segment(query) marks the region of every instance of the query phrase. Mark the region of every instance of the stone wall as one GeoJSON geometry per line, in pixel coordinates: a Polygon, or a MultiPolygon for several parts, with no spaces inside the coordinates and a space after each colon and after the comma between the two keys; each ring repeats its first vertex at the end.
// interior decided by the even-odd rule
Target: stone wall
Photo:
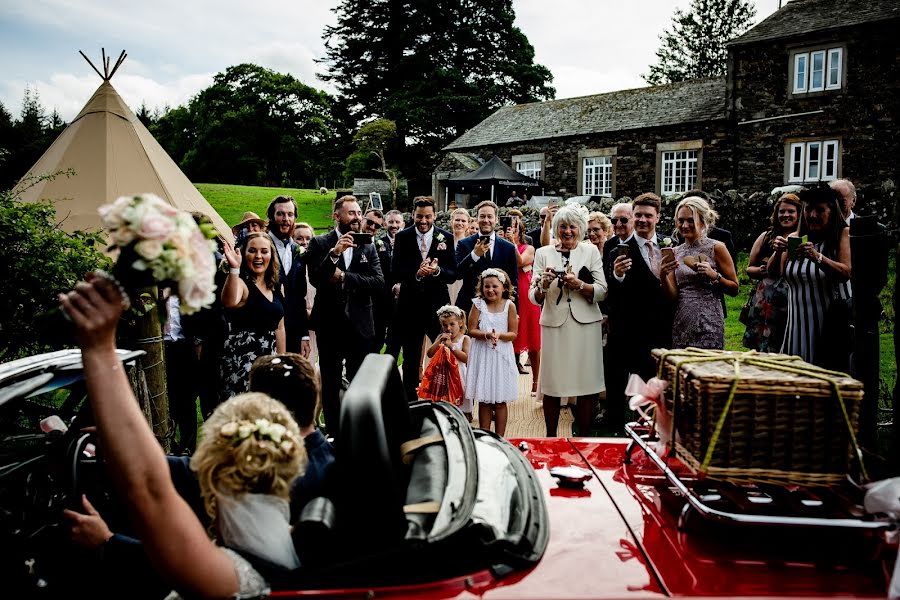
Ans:
{"type": "Polygon", "coordinates": [[[731,150],[729,146],[726,121],[721,120],[708,123],[692,123],[671,127],[663,127],[566,137],[505,145],[466,149],[486,159],[495,154],[512,167],[514,155],[544,154],[542,177],[545,183],[545,195],[582,195],[578,180],[578,151],[603,148],[615,148],[613,197],[634,196],[647,191],[657,191],[657,144],[700,139],[703,143],[701,175],[701,189],[729,189],[732,185],[731,150]]]}
{"type": "MultiPolygon", "coordinates": [[[[839,174],[860,186],[865,191],[870,188],[872,202],[886,182],[897,182],[900,145],[900,109],[900,47],[896,33],[897,21],[866,25],[818,35],[731,47],[728,101],[735,133],[735,188],[742,191],[771,189],[785,184],[785,140],[797,138],[840,139],[842,148],[839,174]],[[792,49],[839,44],[844,47],[844,75],[841,89],[794,96],[789,89],[790,54],[792,49]]],[[[862,214],[876,214],[886,221],[892,216],[893,206],[866,205],[862,197],[859,208],[862,214]]]]}

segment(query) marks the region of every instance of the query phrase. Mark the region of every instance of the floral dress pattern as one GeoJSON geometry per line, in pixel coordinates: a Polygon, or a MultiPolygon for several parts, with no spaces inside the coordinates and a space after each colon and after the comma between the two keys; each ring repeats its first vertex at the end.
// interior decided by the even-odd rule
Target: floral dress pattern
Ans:
{"type": "Polygon", "coordinates": [[[247,282],[248,296],[246,303],[242,307],[225,310],[229,328],[229,333],[225,341],[221,369],[222,390],[220,401],[226,400],[234,395],[248,391],[249,373],[253,363],[259,357],[276,353],[276,330],[284,315],[283,299],[279,290],[275,288],[271,302],[253,282],[247,282]]]}
{"type": "Polygon", "coordinates": [[[718,289],[706,275],[699,273],[684,263],[685,257],[698,257],[703,254],[718,272],[715,262],[715,241],[705,236],[691,244],[685,243],[675,248],[675,255],[678,262],[675,275],[678,291],[678,297],[672,332],[673,336],[673,347],[678,348],[693,347],[711,349],[724,349],[725,337],[724,314],[718,289]]]}

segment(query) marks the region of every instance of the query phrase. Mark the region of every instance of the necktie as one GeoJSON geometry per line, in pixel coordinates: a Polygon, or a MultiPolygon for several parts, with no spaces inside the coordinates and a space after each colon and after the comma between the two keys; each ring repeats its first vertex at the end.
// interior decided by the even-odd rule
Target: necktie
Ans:
{"type": "Polygon", "coordinates": [[[491,260],[491,252],[490,247],[486,253],[485,252],[484,258],[489,264],[491,260]]]}
{"type": "Polygon", "coordinates": [[[428,248],[426,244],[426,239],[423,234],[420,238],[420,250],[421,256],[423,260],[427,259],[428,252],[428,248]]]}
{"type": "Polygon", "coordinates": [[[652,241],[648,241],[645,245],[648,251],[650,259],[650,267],[655,277],[659,278],[660,274],[660,260],[657,254],[656,244],[652,241]]]}

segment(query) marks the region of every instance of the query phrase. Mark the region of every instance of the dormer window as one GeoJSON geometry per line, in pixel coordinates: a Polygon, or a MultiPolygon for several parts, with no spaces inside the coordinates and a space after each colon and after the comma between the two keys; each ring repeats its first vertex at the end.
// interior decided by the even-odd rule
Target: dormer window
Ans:
{"type": "Polygon", "coordinates": [[[792,52],[791,57],[791,90],[794,95],[842,89],[843,83],[844,63],[843,59],[844,47],[832,47],[830,48],[818,48],[792,52]]]}

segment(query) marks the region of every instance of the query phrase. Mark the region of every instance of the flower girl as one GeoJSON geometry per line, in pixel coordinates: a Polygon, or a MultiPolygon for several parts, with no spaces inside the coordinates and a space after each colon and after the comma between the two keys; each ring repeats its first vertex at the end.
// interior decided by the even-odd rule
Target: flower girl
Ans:
{"type": "Polygon", "coordinates": [[[476,289],[476,293],[469,316],[468,325],[472,341],[467,366],[466,397],[468,402],[479,402],[479,427],[489,430],[492,419],[496,423],[495,432],[502,437],[505,433],[508,415],[507,403],[515,400],[518,394],[517,385],[518,370],[516,366],[512,342],[516,339],[518,328],[518,318],[515,305],[512,300],[512,284],[506,273],[499,269],[489,268],[481,273],[476,289]]]}
{"type": "MultiPolygon", "coordinates": [[[[427,357],[431,359],[442,345],[448,347],[457,359],[457,365],[463,390],[465,390],[467,370],[467,363],[471,339],[466,333],[465,314],[460,308],[452,305],[444,305],[436,312],[443,332],[427,350],[427,357]]],[[[472,418],[472,401],[464,397],[460,408],[470,422],[472,418]]]]}

